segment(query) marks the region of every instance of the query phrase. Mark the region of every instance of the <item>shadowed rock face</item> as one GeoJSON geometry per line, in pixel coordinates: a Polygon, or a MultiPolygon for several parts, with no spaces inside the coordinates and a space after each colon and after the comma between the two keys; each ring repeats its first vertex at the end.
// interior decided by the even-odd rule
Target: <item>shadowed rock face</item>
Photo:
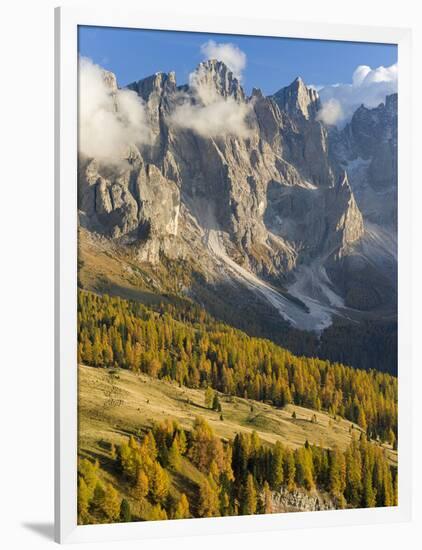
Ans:
{"type": "MultiPolygon", "coordinates": [[[[189,85],[177,86],[175,73],[159,73],[129,85],[144,101],[152,142],[141,147],[133,143],[119,163],[100,163],[95,159],[79,158],[79,223],[93,234],[101,235],[122,248],[130,246],[140,262],[159,263],[161,256],[178,257],[195,264],[208,280],[233,279],[235,284],[242,284],[230,260],[267,282],[288,285],[299,281],[300,267],[316,261],[330,270],[330,279],[324,282],[342,302],[345,284],[335,284],[336,274],[342,272],[345,258],[358,252],[366,262],[362,246],[366,230],[365,190],[368,185],[373,193],[394,193],[397,178],[396,161],[397,134],[394,123],[396,107],[394,98],[388,98],[386,104],[372,110],[360,107],[345,130],[328,129],[318,118],[320,103],[317,92],[298,79],[269,98],[255,88],[250,98],[246,96],[239,81],[222,62],[211,60],[200,64],[189,85]],[[182,106],[216,109],[227,104],[243,110],[245,131],[216,132],[209,136],[186,124],[176,124],[174,114],[182,106]],[[349,172],[357,158],[365,165],[365,177],[359,177],[356,170],[349,172]],[[207,244],[210,232],[218,236],[219,254],[207,244]]],[[[315,286],[321,283],[314,281],[313,285],[303,285],[305,295],[296,297],[307,305],[307,299],[315,300],[315,286]]],[[[368,211],[368,220],[385,226],[382,212],[368,211]]],[[[114,74],[104,73],[112,92],[117,89],[114,74]]],[[[348,262],[348,276],[353,277],[352,263],[348,262]]],[[[324,308],[335,307],[326,302],[324,308]]]]}
{"type": "Polygon", "coordinates": [[[389,227],[394,234],[397,221],[397,93],[386,97],[386,102],[373,109],[369,109],[362,105],[356,111],[351,120],[341,132],[332,130],[332,153],[336,162],[347,170],[352,188],[356,196],[357,203],[367,219],[374,223],[389,227]]]}
{"type": "Polygon", "coordinates": [[[339,257],[347,253],[347,247],[360,240],[364,232],[363,219],[355,200],[345,172],[333,188],[304,188],[296,186],[287,187],[274,182],[268,186],[266,222],[273,232],[289,242],[294,243],[296,249],[303,249],[302,255],[310,260],[323,255],[329,256],[333,254],[339,257]]]}

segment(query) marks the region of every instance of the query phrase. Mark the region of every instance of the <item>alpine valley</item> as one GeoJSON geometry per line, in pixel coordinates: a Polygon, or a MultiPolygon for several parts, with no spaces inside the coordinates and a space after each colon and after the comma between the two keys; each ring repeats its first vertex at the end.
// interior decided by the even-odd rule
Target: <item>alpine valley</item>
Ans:
{"type": "MultiPolygon", "coordinates": [[[[299,78],[267,98],[256,88],[248,98],[239,82],[222,61],[210,60],[199,64],[190,85],[177,86],[175,73],[158,73],[127,86],[143,101],[151,134],[147,145],[130,144],[118,163],[79,155],[79,281],[81,288],[151,301],[171,295],[194,301],[215,317],[252,334],[270,339],[299,354],[330,359],[366,369],[373,368],[395,374],[397,370],[396,338],[397,288],[397,95],[390,95],[376,108],[359,107],[348,124],[340,130],[321,121],[319,95],[299,78]],[[243,131],[205,135],[199,127],[184,125],[184,110],[189,107],[200,120],[200,109],[211,111],[217,104],[240,112],[244,119],[243,131]]],[[[104,78],[112,97],[118,91],[115,75],[104,71],[104,78]]]]}
{"type": "Polygon", "coordinates": [[[199,64],[186,85],[177,85],[175,73],[158,73],[119,89],[115,75],[89,63],[85,68],[92,77],[79,99],[78,228],[78,524],[89,524],[393,506],[398,504],[397,341],[397,94],[388,95],[376,108],[358,107],[345,125],[328,124],[318,92],[298,78],[269,97],[256,88],[247,96],[240,81],[222,61],[210,59],[199,64]]]}

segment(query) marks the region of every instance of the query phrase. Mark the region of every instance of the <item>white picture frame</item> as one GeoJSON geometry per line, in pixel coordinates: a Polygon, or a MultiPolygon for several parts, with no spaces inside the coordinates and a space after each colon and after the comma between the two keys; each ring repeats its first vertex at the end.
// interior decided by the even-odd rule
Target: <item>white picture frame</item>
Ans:
{"type": "Polygon", "coordinates": [[[411,34],[409,29],[290,22],[270,20],[215,17],[187,17],[174,14],[158,15],[119,8],[117,3],[114,9],[104,7],[99,11],[86,8],[55,8],[55,27],[56,76],[55,83],[55,181],[55,457],[55,539],[59,543],[121,540],[285,529],[289,528],[399,522],[409,520],[411,511],[411,401],[410,314],[410,200],[410,123],[411,117],[410,82],[411,34]],[[77,525],[77,58],[77,30],[79,25],[90,25],[116,27],[301,38],[397,44],[399,73],[398,116],[399,143],[398,148],[398,209],[399,247],[398,262],[399,284],[398,321],[399,367],[399,502],[398,507],[276,514],[244,517],[209,518],[99,525],[77,525]]]}

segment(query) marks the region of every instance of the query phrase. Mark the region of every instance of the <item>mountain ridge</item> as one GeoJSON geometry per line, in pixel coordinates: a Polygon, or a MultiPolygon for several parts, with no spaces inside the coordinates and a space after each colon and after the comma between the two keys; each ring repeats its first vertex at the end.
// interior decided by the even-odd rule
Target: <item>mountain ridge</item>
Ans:
{"type": "MultiPolygon", "coordinates": [[[[317,92],[298,79],[272,96],[265,96],[256,88],[248,98],[240,82],[222,62],[211,60],[200,64],[187,85],[177,86],[175,73],[158,73],[128,85],[143,101],[151,134],[151,143],[130,147],[116,167],[79,155],[79,224],[95,238],[105,239],[144,265],[158,266],[164,257],[188,263],[198,275],[184,289],[185,294],[204,301],[201,285],[216,294],[220,285],[234,295],[243,291],[246,300],[253,294],[261,307],[276,308],[282,321],[300,330],[312,330],[318,334],[336,321],[359,323],[370,314],[373,320],[389,318],[394,314],[396,285],[394,264],[389,277],[384,276],[385,256],[378,252],[375,235],[390,234],[394,247],[395,220],[365,203],[375,205],[381,192],[390,196],[388,209],[394,210],[394,199],[397,187],[396,154],[396,98],[389,96],[384,106],[373,109],[359,108],[343,130],[329,128],[318,119],[320,101],[317,92]],[[226,114],[239,113],[239,133],[223,132],[216,122],[221,109],[226,114]],[[204,135],[205,118],[212,113],[210,135],[204,135]],[[377,296],[368,300],[369,309],[361,298],[362,286],[365,294],[377,296]],[[181,112],[186,117],[180,124],[176,115],[181,112]],[[357,272],[360,285],[353,284],[357,272]],[[312,321],[304,321],[304,310],[312,321]],[[378,276],[385,282],[378,286],[378,276]]],[[[113,93],[117,81],[106,72],[113,93]]]]}

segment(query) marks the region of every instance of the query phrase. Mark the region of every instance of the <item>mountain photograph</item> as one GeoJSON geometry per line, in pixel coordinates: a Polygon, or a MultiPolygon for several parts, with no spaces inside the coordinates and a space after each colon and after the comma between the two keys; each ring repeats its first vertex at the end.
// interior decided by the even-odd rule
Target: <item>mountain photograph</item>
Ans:
{"type": "Polygon", "coordinates": [[[78,524],[95,524],[394,506],[398,504],[397,227],[397,48],[392,45],[93,27],[79,27],[78,164],[78,422],[78,524]]]}

